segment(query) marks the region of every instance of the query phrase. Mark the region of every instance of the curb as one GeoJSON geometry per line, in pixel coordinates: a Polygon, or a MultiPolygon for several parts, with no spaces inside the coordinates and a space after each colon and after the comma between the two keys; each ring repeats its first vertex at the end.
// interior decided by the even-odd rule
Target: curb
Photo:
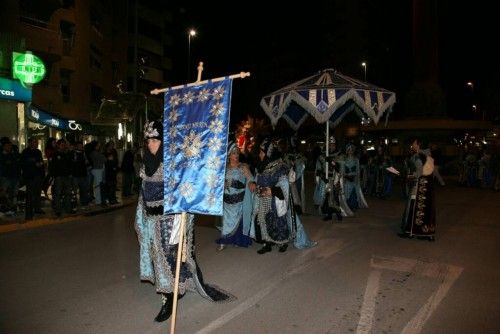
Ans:
{"type": "Polygon", "coordinates": [[[21,220],[20,221],[2,225],[0,225],[0,234],[5,233],[27,230],[45,226],[65,223],[78,220],[78,218],[95,216],[100,214],[109,212],[113,211],[137,204],[137,201],[133,201],[129,203],[124,203],[117,206],[112,206],[108,208],[100,209],[95,210],[90,212],[84,212],[61,218],[38,218],[28,222],[21,220]]]}

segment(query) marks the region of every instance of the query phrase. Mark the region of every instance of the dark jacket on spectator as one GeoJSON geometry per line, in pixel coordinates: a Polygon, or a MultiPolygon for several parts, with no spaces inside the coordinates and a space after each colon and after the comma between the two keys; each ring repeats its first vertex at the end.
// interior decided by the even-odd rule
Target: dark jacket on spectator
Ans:
{"type": "Polygon", "coordinates": [[[38,149],[33,149],[30,147],[26,147],[28,148],[24,149],[21,155],[21,164],[22,174],[24,178],[28,179],[32,179],[36,177],[39,177],[43,178],[45,173],[43,163],[42,152],[38,149]],[[39,166],[36,166],[38,162],[39,166]]]}
{"type": "Polygon", "coordinates": [[[71,159],[70,152],[68,151],[56,151],[50,161],[49,166],[49,171],[50,175],[54,177],[65,176],[72,176],[72,167],[73,167],[71,159]]]}

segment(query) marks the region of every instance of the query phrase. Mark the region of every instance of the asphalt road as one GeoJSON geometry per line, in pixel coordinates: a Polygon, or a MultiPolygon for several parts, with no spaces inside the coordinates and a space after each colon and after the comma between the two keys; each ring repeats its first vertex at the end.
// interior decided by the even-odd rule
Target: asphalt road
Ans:
{"type": "MultiPolygon", "coordinates": [[[[368,198],[370,208],[358,211],[356,217],[347,219],[341,223],[323,222],[319,216],[309,214],[302,218],[310,237],[320,243],[317,247],[307,250],[290,249],[285,253],[272,252],[261,256],[256,253],[260,246],[255,244],[249,249],[229,248],[217,253],[214,241],[218,236],[213,217],[202,217],[197,227],[197,255],[206,281],[217,285],[237,296],[237,301],[224,304],[213,304],[191,292],[178,303],[177,333],[493,333],[500,333],[500,279],[499,254],[500,194],[487,190],[448,186],[438,188],[438,230],[435,242],[401,239],[396,236],[404,204],[397,196],[387,200],[368,198]]],[[[170,322],[159,324],[152,321],[160,307],[160,300],[152,285],[138,281],[138,246],[133,225],[134,207],[128,207],[115,211],[66,223],[0,235],[0,333],[169,333],[170,322]]]]}

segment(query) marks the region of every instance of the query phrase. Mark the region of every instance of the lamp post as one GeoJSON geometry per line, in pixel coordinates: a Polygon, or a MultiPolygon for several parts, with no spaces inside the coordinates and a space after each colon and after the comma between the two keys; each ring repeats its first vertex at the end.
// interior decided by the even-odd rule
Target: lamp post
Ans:
{"type": "Polygon", "coordinates": [[[364,81],[366,81],[367,77],[366,78],[367,74],[367,64],[366,62],[362,62],[361,65],[364,69],[364,81]]]}
{"type": "MultiPolygon", "coordinates": [[[[468,81],[467,83],[467,87],[470,88],[470,100],[472,104],[472,110],[474,114],[477,114],[478,110],[476,103],[475,105],[474,82],[472,81],[468,81]]],[[[484,120],[484,111],[483,109],[482,119],[484,120]]]]}
{"type": "Polygon", "coordinates": [[[188,33],[188,56],[187,73],[187,79],[188,83],[190,79],[190,51],[191,37],[193,37],[196,35],[196,31],[194,29],[190,29],[188,33]]]}

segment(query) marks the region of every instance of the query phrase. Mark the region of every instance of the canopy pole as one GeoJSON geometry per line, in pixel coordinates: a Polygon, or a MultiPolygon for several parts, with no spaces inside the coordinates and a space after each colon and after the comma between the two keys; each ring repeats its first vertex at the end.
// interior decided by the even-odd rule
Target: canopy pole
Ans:
{"type": "MultiPolygon", "coordinates": [[[[327,120],[325,124],[326,124],[326,142],[325,140],[326,146],[326,150],[325,150],[327,158],[329,157],[329,137],[330,139],[329,132],[329,121],[327,120]]],[[[329,159],[325,159],[325,179],[328,180],[328,170],[329,164],[328,165],[328,160],[329,159]]]]}
{"type": "Polygon", "coordinates": [[[179,234],[179,238],[177,252],[177,257],[175,279],[174,285],[173,300],[173,306],[172,310],[171,321],[170,334],[175,334],[176,318],[178,299],[178,292],[180,273],[180,267],[182,259],[181,257],[184,252],[188,250],[185,249],[184,240],[185,228],[187,217],[187,213],[182,211],[181,216],[181,224],[179,234]]]}
{"type": "Polygon", "coordinates": [[[250,72],[240,72],[240,73],[227,76],[223,77],[219,77],[207,80],[201,81],[200,82],[201,76],[200,67],[201,65],[201,71],[203,71],[203,64],[201,61],[198,67],[198,80],[195,82],[190,83],[183,85],[179,85],[177,86],[158,89],[154,89],[150,91],[150,94],[155,95],[166,92],[169,90],[175,90],[187,87],[190,87],[202,84],[208,83],[209,81],[214,82],[223,81],[221,80],[228,79],[232,79],[249,77],[250,76],[250,72]]]}

